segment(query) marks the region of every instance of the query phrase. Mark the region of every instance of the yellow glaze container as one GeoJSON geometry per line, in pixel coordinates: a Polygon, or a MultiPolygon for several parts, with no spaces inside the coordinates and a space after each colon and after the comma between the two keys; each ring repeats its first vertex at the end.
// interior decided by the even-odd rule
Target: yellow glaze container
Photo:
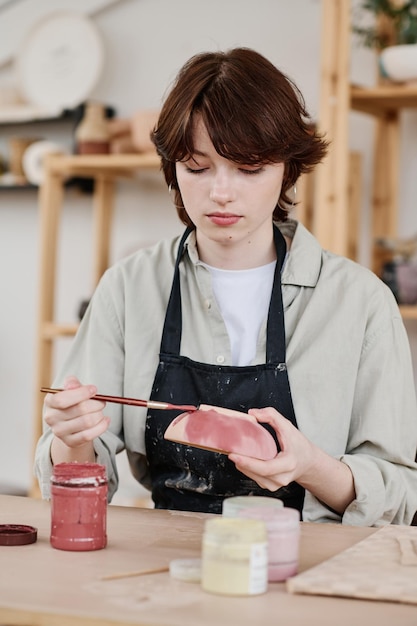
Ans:
{"type": "Polygon", "coordinates": [[[267,536],[266,526],[263,521],[252,519],[226,518],[221,516],[206,521],[204,529],[202,549],[202,570],[201,585],[204,590],[216,594],[236,596],[245,596],[262,594],[267,591],[268,579],[268,569],[267,536]]]}

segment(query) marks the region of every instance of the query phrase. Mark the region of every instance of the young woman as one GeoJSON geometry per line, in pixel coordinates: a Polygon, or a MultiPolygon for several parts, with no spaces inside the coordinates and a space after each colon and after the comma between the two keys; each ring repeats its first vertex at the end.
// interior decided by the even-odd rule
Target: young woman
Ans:
{"type": "Polygon", "coordinates": [[[409,346],[398,308],[390,290],[369,270],[321,249],[314,237],[301,225],[288,218],[292,190],[300,174],[311,170],[324,156],[328,145],[312,128],[301,94],[290,80],[261,55],[249,49],[239,48],[226,52],[203,53],[190,59],[181,70],[164,104],[152,136],[179,215],[186,227],[183,237],[142,250],[114,265],[102,278],[81,325],[66,363],[54,384],[65,390],[45,396],[45,432],[37,447],[36,468],[44,497],[48,497],[52,463],[95,460],[107,466],[111,497],[118,485],[115,455],[125,447],[133,475],[151,490],[156,507],[220,513],[223,497],[241,494],[269,494],[300,510],[306,521],[339,521],[360,526],[410,522],[417,507],[417,413],[409,346]],[[224,455],[164,440],[165,429],[178,413],[106,404],[93,398],[96,392],[197,405],[203,403],[248,412],[273,433],[278,444],[276,457],[268,461],[235,454],[224,455]]]}

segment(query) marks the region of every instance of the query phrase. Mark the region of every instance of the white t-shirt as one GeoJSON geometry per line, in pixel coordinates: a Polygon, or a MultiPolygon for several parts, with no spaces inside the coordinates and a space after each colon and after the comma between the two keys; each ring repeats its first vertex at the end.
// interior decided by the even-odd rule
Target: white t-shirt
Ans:
{"type": "Polygon", "coordinates": [[[232,362],[233,366],[249,366],[255,356],[258,337],[261,327],[267,318],[273,283],[276,260],[266,265],[251,269],[243,270],[223,270],[204,264],[209,270],[211,274],[214,294],[226,326],[231,344],[232,362]]]}

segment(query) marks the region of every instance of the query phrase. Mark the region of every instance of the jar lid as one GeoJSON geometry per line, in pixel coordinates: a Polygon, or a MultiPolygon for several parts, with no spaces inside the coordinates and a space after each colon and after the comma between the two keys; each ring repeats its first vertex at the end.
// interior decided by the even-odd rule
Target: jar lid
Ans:
{"type": "Polygon", "coordinates": [[[236,496],[225,498],[222,504],[222,515],[226,517],[238,517],[240,513],[243,509],[263,507],[272,508],[283,508],[283,501],[273,496],[264,496],[246,495],[244,496],[236,496]]]}
{"type": "Polygon", "coordinates": [[[268,531],[274,531],[295,529],[299,528],[300,522],[300,512],[296,509],[288,507],[278,508],[268,508],[262,507],[254,508],[241,509],[238,513],[239,518],[264,520],[268,531]]]}
{"type": "Polygon", "coordinates": [[[107,482],[106,471],[106,467],[101,464],[90,462],[65,462],[54,465],[53,472],[51,479],[51,483],[59,483],[63,481],[73,486],[97,486],[106,482],[107,482]]]}
{"type": "Polygon", "coordinates": [[[206,520],[204,527],[204,537],[215,542],[263,542],[267,540],[266,526],[262,519],[232,518],[220,516],[206,520]]]}
{"type": "Polygon", "coordinates": [[[37,530],[34,526],[15,524],[2,524],[0,527],[0,545],[7,546],[27,545],[36,542],[37,538],[37,530]]]}

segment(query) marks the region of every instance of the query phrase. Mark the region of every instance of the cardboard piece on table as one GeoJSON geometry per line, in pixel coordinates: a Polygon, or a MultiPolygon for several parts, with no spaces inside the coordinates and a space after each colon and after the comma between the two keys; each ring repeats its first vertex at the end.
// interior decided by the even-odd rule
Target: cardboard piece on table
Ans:
{"type": "Polygon", "coordinates": [[[253,416],[233,410],[205,405],[201,405],[197,411],[183,413],[175,418],[168,427],[164,435],[165,439],[178,443],[226,454],[235,453],[263,460],[269,460],[275,457],[277,453],[277,446],[272,436],[253,416]]]}
{"type": "Polygon", "coordinates": [[[417,554],[417,527],[392,525],[383,527],[373,534],[345,551],[287,581],[287,590],[293,593],[346,597],[417,604],[417,561],[410,557],[417,554]],[[409,558],[404,559],[405,548],[409,558]]]}

